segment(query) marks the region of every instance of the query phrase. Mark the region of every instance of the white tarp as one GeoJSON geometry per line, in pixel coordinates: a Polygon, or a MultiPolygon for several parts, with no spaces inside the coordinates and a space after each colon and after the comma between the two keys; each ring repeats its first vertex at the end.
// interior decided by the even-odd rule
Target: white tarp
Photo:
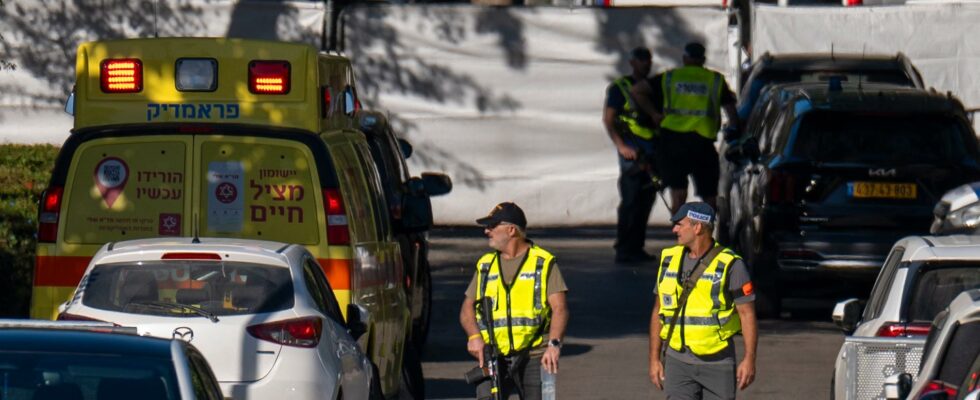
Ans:
{"type": "Polygon", "coordinates": [[[4,2],[0,9],[0,59],[17,64],[15,70],[0,70],[0,143],[51,143],[59,145],[67,138],[73,119],[61,109],[75,81],[75,58],[77,45],[84,41],[144,37],[235,37],[305,42],[320,48],[325,12],[323,3],[300,1],[167,0],[154,1],[108,0],[55,1],[20,0],[4,2]]]}
{"type": "MultiPolygon", "coordinates": [[[[416,154],[410,159],[413,171],[443,171],[452,176],[455,186],[451,195],[432,199],[438,224],[472,224],[474,219],[483,216],[499,201],[515,201],[526,210],[531,225],[614,224],[618,201],[616,153],[601,124],[605,88],[614,78],[628,72],[628,51],[639,44],[652,48],[655,71],[678,65],[682,46],[691,39],[706,42],[709,67],[728,73],[728,17],[722,9],[696,8],[589,9],[536,8],[492,8],[452,5],[433,6],[372,6],[349,9],[344,13],[345,51],[355,61],[360,95],[367,107],[389,112],[397,131],[415,145],[416,154]]],[[[664,205],[659,200],[652,221],[663,224],[668,219],[664,205]]]]}
{"type": "Polygon", "coordinates": [[[980,4],[931,4],[923,5],[835,8],[831,7],[779,7],[760,5],[755,7],[752,33],[754,54],[803,52],[878,53],[893,54],[901,51],[918,67],[927,86],[943,92],[950,91],[962,101],[967,108],[980,108],[980,31],[980,4]]]}

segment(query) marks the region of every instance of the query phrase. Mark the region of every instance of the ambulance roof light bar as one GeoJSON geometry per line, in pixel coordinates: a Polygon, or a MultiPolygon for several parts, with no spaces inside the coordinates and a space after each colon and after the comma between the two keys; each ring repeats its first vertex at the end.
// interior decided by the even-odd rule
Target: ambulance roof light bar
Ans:
{"type": "Polygon", "coordinates": [[[265,60],[252,60],[248,66],[248,76],[249,92],[256,94],[271,94],[275,95],[288,94],[290,90],[290,63],[287,61],[265,60]]]}
{"type": "Polygon", "coordinates": [[[100,69],[100,84],[101,88],[104,93],[136,93],[141,91],[143,86],[142,67],[142,62],[138,59],[106,59],[101,62],[100,69]]]}

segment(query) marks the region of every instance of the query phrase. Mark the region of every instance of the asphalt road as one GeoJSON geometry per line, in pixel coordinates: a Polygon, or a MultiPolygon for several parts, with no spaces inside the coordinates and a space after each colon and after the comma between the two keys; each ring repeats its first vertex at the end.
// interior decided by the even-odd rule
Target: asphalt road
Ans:
{"type": "MultiPolygon", "coordinates": [[[[562,399],[664,399],[664,395],[649,382],[647,371],[648,331],[655,271],[654,263],[626,266],[612,263],[614,230],[610,228],[579,228],[575,229],[532,229],[529,233],[536,243],[554,253],[569,287],[570,322],[562,354],[558,379],[558,396],[562,399]]],[[[836,299],[789,303],[782,319],[760,321],[760,339],[756,382],[738,396],[747,399],[824,399],[829,397],[834,357],[843,341],[843,336],[830,321],[830,306],[836,299]]],[[[477,258],[489,249],[481,229],[474,227],[435,230],[430,237],[434,287],[432,330],[423,354],[427,399],[473,398],[473,389],[462,380],[462,373],[475,366],[475,361],[465,350],[466,337],[458,323],[458,313],[465,289],[472,276],[477,258]]],[[[656,255],[661,248],[674,244],[676,240],[667,227],[650,228],[646,249],[656,255]]],[[[743,354],[739,336],[738,357],[743,354]]]]}

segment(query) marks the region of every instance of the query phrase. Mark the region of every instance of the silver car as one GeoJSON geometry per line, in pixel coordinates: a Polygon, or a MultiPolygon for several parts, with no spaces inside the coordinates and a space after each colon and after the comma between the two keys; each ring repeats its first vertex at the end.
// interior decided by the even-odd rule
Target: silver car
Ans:
{"type": "Polygon", "coordinates": [[[907,237],[896,242],[888,255],[862,313],[861,304],[857,299],[849,299],[837,304],[832,318],[844,332],[849,335],[837,356],[832,384],[834,399],[880,398],[884,378],[897,372],[917,373],[924,340],[936,315],[948,306],[954,297],[964,290],[980,288],[980,236],[955,235],[938,237],[926,236],[907,237]]]}
{"type": "Polygon", "coordinates": [[[913,381],[911,373],[897,374],[890,377],[885,386],[885,397],[890,400],[910,399],[919,400],[942,400],[963,399],[969,396],[976,399],[977,364],[980,354],[980,290],[965,291],[957,296],[945,311],[939,314],[934,321],[932,330],[927,341],[924,356],[918,376],[913,381]]]}

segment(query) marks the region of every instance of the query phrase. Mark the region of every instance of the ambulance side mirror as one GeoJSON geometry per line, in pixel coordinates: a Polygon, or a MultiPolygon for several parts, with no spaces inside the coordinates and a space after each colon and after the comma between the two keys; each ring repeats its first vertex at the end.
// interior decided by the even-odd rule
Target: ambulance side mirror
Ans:
{"type": "Polygon", "coordinates": [[[451,178],[447,175],[442,173],[429,172],[421,173],[421,177],[425,192],[430,196],[438,196],[450,193],[453,186],[451,178]]]}
{"type": "Polygon", "coordinates": [[[397,138],[398,145],[401,152],[404,158],[406,159],[410,158],[414,151],[413,146],[406,140],[401,138],[397,138]]]}
{"type": "Polygon", "coordinates": [[[66,101],[64,110],[68,114],[74,116],[75,114],[75,92],[74,87],[66,101]]]}

